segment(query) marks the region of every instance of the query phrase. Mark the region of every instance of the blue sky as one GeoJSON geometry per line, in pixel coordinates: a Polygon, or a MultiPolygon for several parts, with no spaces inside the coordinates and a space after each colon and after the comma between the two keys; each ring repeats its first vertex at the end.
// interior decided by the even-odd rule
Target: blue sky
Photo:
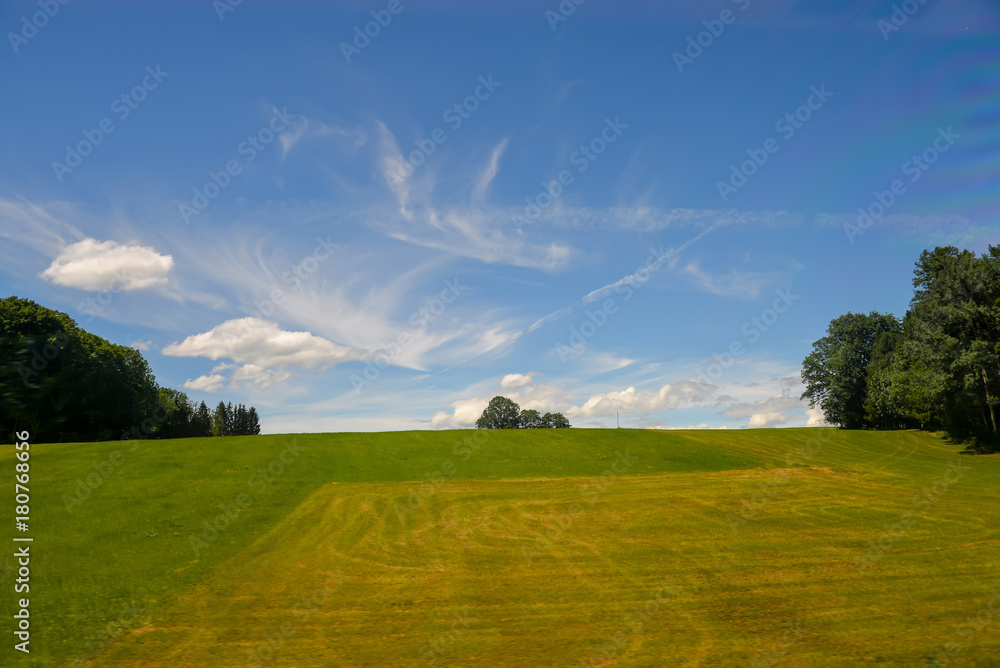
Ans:
{"type": "Polygon", "coordinates": [[[257,405],[266,433],[470,427],[491,396],[505,394],[529,409],[564,412],[575,426],[622,426],[651,428],[801,426],[822,418],[801,401],[800,363],[832,318],[848,311],[906,312],[913,264],[922,249],[949,244],[981,252],[997,241],[1000,15],[990,2],[838,2],[807,0],[684,2],[467,2],[432,0],[353,2],[42,2],[0,6],[3,126],[0,135],[0,290],[67,312],[86,330],[144,351],[160,383],[212,404],[222,399],[257,405]]]}

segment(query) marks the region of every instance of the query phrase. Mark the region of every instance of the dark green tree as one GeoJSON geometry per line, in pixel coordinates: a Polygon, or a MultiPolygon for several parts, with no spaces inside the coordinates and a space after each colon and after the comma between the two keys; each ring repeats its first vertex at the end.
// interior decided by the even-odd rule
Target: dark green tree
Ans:
{"type": "Polygon", "coordinates": [[[519,422],[518,427],[522,429],[534,429],[543,428],[544,424],[543,425],[542,417],[537,410],[532,409],[522,410],[519,416],[519,422]]]}
{"type": "Polygon", "coordinates": [[[567,418],[560,413],[546,413],[542,418],[544,428],[569,428],[571,426],[567,418]]]}
{"type": "Polygon", "coordinates": [[[193,436],[198,437],[207,437],[212,435],[212,416],[205,402],[202,400],[197,408],[193,418],[193,436]]]}
{"type": "Polygon", "coordinates": [[[827,421],[849,429],[868,428],[874,426],[867,417],[866,404],[868,396],[868,374],[877,341],[881,340],[880,351],[891,345],[891,339],[879,339],[883,334],[899,334],[902,324],[892,315],[873,312],[867,315],[848,313],[831,321],[826,336],[813,344],[813,351],[803,362],[802,377],[807,387],[801,398],[808,398],[811,407],[820,406],[827,421]]]}
{"type": "Polygon", "coordinates": [[[259,435],[261,429],[259,420],[259,416],[254,406],[250,406],[248,413],[248,428],[247,435],[259,435]]]}
{"type": "Polygon", "coordinates": [[[30,300],[8,297],[0,301],[0,429],[8,440],[15,430],[29,430],[33,439],[42,442],[109,440],[128,433],[153,415],[157,406],[158,387],[146,361],[138,351],[111,343],[79,328],[67,314],[45,308],[30,300]]]}
{"type": "Polygon", "coordinates": [[[194,420],[195,412],[186,394],[177,390],[169,388],[161,388],[159,392],[160,405],[163,409],[163,417],[156,428],[155,435],[159,438],[186,438],[194,435],[194,420]]]}
{"type": "Polygon", "coordinates": [[[518,404],[503,396],[494,396],[476,423],[477,428],[484,429],[518,429],[520,410],[518,404]]]}

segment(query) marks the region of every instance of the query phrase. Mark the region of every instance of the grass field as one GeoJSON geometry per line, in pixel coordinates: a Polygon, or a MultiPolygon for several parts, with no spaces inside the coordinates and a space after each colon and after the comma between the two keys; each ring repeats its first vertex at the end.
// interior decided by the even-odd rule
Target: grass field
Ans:
{"type": "MultiPolygon", "coordinates": [[[[13,652],[8,613],[0,664],[7,666],[736,666],[1000,666],[1000,457],[960,454],[960,448],[926,433],[803,430],[675,431],[573,430],[457,431],[294,435],[32,446],[31,655],[13,652]]],[[[14,559],[3,557],[4,610],[13,609],[14,559]]],[[[15,460],[9,447],[0,456],[0,476],[11,482],[15,460]]],[[[13,499],[7,498],[0,517],[12,527],[13,499]]]]}

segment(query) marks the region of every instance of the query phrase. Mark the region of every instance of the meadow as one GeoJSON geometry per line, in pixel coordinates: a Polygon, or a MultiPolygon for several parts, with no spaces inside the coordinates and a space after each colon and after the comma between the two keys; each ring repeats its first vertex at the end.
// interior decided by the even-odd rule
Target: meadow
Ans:
{"type": "MultiPolygon", "coordinates": [[[[0,665],[23,666],[704,666],[999,666],[1000,655],[1000,456],[970,454],[934,434],[813,428],[723,431],[549,429],[273,435],[179,440],[32,445],[31,655],[15,653],[9,640],[0,651],[0,665]]],[[[13,609],[14,560],[7,556],[1,566],[5,609],[13,609]]],[[[14,478],[14,454],[7,448],[0,457],[0,476],[14,478]]],[[[13,500],[2,505],[4,521],[12,525],[13,500]]]]}

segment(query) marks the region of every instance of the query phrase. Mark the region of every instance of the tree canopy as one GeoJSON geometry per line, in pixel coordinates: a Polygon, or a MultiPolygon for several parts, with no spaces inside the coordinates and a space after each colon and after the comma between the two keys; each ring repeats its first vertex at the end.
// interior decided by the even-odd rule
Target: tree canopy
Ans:
{"type": "MultiPolygon", "coordinates": [[[[80,328],[67,314],[46,308],[33,301],[12,296],[0,300],[0,428],[6,441],[17,431],[27,430],[37,442],[93,441],[126,438],[174,438],[211,435],[212,427],[209,411],[204,403],[194,406],[183,392],[159,386],[147,362],[138,350],[113,343],[80,328]]],[[[249,410],[241,404],[243,433],[260,433],[259,419],[253,406],[249,410]]]]}
{"type": "Polygon", "coordinates": [[[489,403],[476,423],[477,428],[484,429],[528,429],[551,428],[567,428],[571,426],[568,420],[560,413],[546,413],[543,417],[536,409],[528,409],[521,411],[519,405],[507,397],[495,396],[489,403]]]}
{"type": "Polygon", "coordinates": [[[802,396],[823,410],[828,421],[846,428],[889,428],[914,427],[945,430],[951,437],[994,448],[1000,441],[998,406],[1000,402],[1000,246],[992,246],[982,256],[950,246],[923,251],[914,269],[914,294],[902,323],[893,316],[874,313],[867,316],[848,313],[831,321],[827,336],[814,343],[813,352],[804,360],[802,374],[807,387],[802,396]]]}

